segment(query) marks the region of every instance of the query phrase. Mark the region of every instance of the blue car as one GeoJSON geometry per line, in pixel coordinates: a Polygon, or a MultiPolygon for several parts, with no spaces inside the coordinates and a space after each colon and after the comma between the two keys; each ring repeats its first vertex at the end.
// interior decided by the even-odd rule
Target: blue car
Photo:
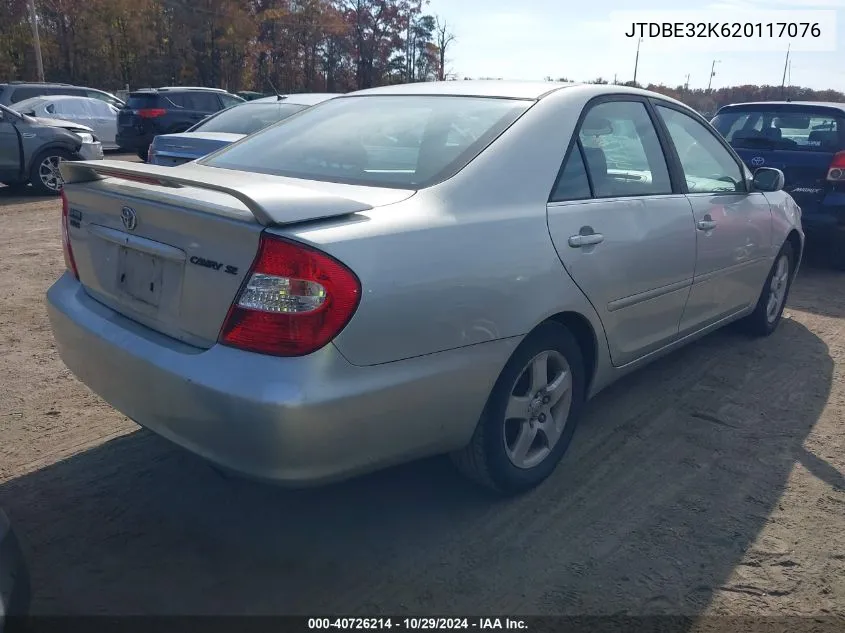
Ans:
{"type": "Polygon", "coordinates": [[[233,106],[207,118],[185,132],[156,136],[150,146],[147,161],[152,164],[164,166],[175,166],[198,159],[307,108],[340,95],[329,93],[305,93],[283,96],[276,96],[257,99],[233,106]]]}
{"type": "Polygon", "coordinates": [[[711,123],[726,139],[752,171],[760,167],[774,167],[784,172],[786,183],[785,189],[802,208],[802,223],[808,240],[826,251],[831,263],[838,269],[845,270],[845,104],[829,102],[756,102],[727,105],[719,109],[711,123]]]}

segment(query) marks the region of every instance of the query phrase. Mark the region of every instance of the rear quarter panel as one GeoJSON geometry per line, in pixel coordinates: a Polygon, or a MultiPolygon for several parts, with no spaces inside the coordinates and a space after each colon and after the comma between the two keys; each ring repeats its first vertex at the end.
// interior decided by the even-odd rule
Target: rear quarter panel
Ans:
{"type": "Polygon", "coordinates": [[[319,247],[346,263],[360,278],[363,288],[360,306],[345,330],[334,341],[340,352],[355,365],[373,365],[511,337],[522,337],[545,319],[560,312],[573,311],[587,317],[598,335],[600,352],[606,354],[606,345],[596,313],[565,271],[550,240],[545,207],[578,115],[589,95],[580,90],[567,97],[568,88],[535,104],[522,118],[459,174],[402,202],[318,226],[289,229],[291,236],[319,247]]]}

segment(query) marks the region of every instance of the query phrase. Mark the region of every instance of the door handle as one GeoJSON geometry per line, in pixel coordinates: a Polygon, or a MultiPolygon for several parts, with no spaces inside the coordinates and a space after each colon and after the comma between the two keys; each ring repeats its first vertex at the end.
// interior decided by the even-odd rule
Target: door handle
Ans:
{"type": "Polygon", "coordinates": [[[604,241],[604,236],[599,233],[594,233],[590,234],[580,234],[569,237],[568,242],[569,246],[575,248],[599,244],[604,241]]]}
{"type": "Polygon", "coordinates": [[[717,223],[711,219],[704,219],[697,222],[697,229],[704,231],[708,231],[717,227],[717,223]]]}

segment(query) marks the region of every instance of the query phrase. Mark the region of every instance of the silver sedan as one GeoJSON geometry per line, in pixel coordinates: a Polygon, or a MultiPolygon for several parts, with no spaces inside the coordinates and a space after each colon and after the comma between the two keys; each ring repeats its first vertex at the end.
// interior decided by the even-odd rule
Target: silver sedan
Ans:
{"type": "Polygon", "coordinates": [[[448,453],[464,473],[499,492],[514,493],[536,486],[553,471],[570,444],[584,402],[621,376],[728,323],[740,321],[751,335],[768,336],[777,327],[805,245],[798,206],[782,191],[783,173],[761,168],[753,174],[708,123],[688,107],[660,95],[620,86],[460,81],[405,85],[366,90],[332,99],[191,164],[172,168],[107,161],[64,163],[63,241],[68,271],[48,290],[49,315],[61,358],[82,382],[136,422],[232,472],[284,484],[301,485],[330,481],[422,457],[448,453]]]}

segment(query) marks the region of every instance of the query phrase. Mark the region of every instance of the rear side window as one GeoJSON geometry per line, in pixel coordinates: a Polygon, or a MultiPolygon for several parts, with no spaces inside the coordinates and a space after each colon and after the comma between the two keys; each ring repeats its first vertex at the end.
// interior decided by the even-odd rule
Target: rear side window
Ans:
{"type": "Polygon", "coordinates": [[[580,129],[579,136],[596,197],[612,197],[669,194],[672,190],[667,164],[655,129],[645,105],[641,102],[611,101],[592,106],[586,115],[580,129]]]}
{"type": "Polygon", "coordinates": [[[791,109],[787,110],[771,109],[751,109],[747,110],[736,108],[718,114],[712,121],[713,126],[720,132],[731,145],[737,148],[832,152],[845,149],[845,115],[832,110],[828,113],[811,110],[791,109]]]}
{"type": "Polygon", "coordinates": [[[204,112],[215,112],[221,109],[220,102],[215,94],[202,92],[189,92],[182,95],[186,109],[204,112]]]}
{"type": "Polygon", "coordinates": [[[553,192],[550,201],[583,200],[591,197],[590,186],[585,165],[579,144],[575,144],[560,175],[553,192]]]}

